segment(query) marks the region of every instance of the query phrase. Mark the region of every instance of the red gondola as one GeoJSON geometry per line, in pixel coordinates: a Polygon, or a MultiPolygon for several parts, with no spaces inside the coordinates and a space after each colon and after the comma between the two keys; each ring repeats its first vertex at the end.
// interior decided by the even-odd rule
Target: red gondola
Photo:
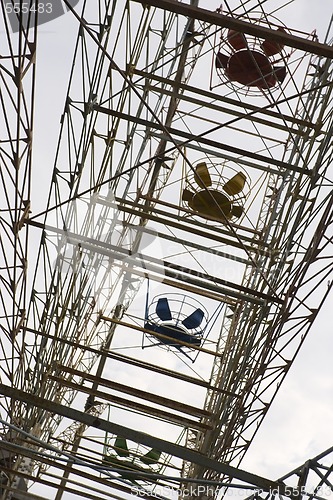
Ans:
{"type": "MultiPolygon", "coordinates": [[[[285,44],[281,44],[275,41],[269,40],[270,39],[265,39],[265,40],[261,45],[261,47],[264,52],[267,56],[271,56],[275,55],[279,53],[283,50],[285,44]]],[[[280,27],[276,30],[285,33],[287,32],[282,28],[280,27]]]]}

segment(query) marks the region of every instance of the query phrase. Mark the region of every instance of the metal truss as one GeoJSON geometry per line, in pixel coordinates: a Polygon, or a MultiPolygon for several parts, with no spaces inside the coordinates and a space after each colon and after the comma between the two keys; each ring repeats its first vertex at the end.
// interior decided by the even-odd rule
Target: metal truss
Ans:
{"type": "MultiPolygon", "coordinates": [[[[0,103],[1,125],[0,156],[0,179],[1,193],[0,222],[1,234],[0,243],[1,247],[0,258],[0,347],[1,355],[0,378],[2,382],[18,387],[23,387],[27,367],[24,352],[24,327],[27,314],[27,275],[28,253],[28,228],[25,224],[31,210],[31,175],[34,96],[35,92],[35,66],[37,35],[36,27],[32,26],[29,30],[22,25],[17,37],[13,37],[6,13],[6,4],[1,4],[1,23],[2,35],[0,67],[0,103]]],[[[8,414],[10,420],[20,425],[22,418],[22,407],[2,398],[0,402],[1,410],[8,414]]]]}
{"type": "MultiPolygon", "coordinates": [[[[1,268],[2,331],[1,358],[2,499],[19,497],[38,498],[38,484],[55,500],[71,495],[100,499],[141,494],[146,498],[167,496],[166,488],[181,496],[196,484],[206,488],[200,498],[212,498],[229,488],[248,488],[251,494],[294,496],[287,489],[299,475],[296,495],[300,497],[308,469],[300,469],[276,482],[241,470],[240,464],[332,286],[332,119],[332,44],[318,42],[314,33],[284,32],[249,22],[253,10],[265,8],[254,1],[245,1],[232,12],[210,12],[198,6],[198,2],[85,0],[80,14],[64,1],[77,27],[77,39],[61,121],[47,206],[41,213],[29,213],[36,30],[19,30],[17,56],[4,12],[9,54],[1,60],[2,100],[7,136],[1,144],[1,174],[5,203],[1,213],[3,264],[1,268]],[[259,39],[268,36],[285,47],[286,81],[275,89],[237,92],[237,84],[223,85],[215,72],[215,57],[229,27],[259,39]],[[163,344],[163,335],[152,336],[145,323],[145,307],[155,293],[178,293],[200,300],[212,318],[212,327],[200,346],[179,341],[178,350],[163,344]],[[240,220],[230,220],[216,208],[215,217],[198,215],[184,203],[183,194],[201,161],[217,168],[243,171],[249,188],[240,220]],[[39,244],[29,280],[29,302],[25,282],[28,251],[27,232],[39,244]],[[144,465],[143,455],[158,449],[159,458],[144,465]],[[120,435],[130,447],[117,453],[116,440],[120,435]]],[[[323,482],[329,474],[318,463],[326,454],[311,463],[323,482]]]]}

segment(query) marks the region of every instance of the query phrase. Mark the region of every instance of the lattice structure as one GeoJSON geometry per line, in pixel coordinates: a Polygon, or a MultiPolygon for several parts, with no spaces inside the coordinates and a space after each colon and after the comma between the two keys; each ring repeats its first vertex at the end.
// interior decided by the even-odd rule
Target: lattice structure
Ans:
{"type": "MultiPolygon", "coordinates": [[[[29,31],[22,26],[17,36],[13,38],[4,5],[2,3],[1,10],[2,41],[1,46],[1,93],[0,108],[1,118],[0,169],[1,200],[0,212],[1,244],[0,283],[0,346],[1,356],[0,379],[3,383],[23,388],[28,368],[24,352],[24,327],[27,315],[27,280],[28,244],[28,229],[25,224],[29,216],[31,208],[31,165],[35,79],[35,64],[37,33],[33,25],[29,31]]],[[[1,397],[0,405],[1,411],[8,415],[10,420],[20,425],[25,416],[25,408],[1,397]]]]}
{"type": "MultiPolygon", "coordinates": [[[[2,13],[7,39],[7,54],[1,58],[1,100],[6,134],[1,143],[1,178],[4,203],[1,207],[2,247],[1,286],[1,395],[2,455],[1,498],[41,498],[126,498],[139,494],[146,497],[197,497],[199,485],[201,498],[213,498],[222,490],[247,487],[256,496],[276,492],[287,497],[293,474],[274,482],[238,468],[331,288],[332,266],[332,86],[329,79],[333,54],[331,43],[318,43],[316,36],[289,28],[278,30],[259,1],[244,1],[233,10],[207,11],[195,0],[186,3],[169,0],[121,1],[93,0],[73,9],[73,2],[64,1],[77,34],[68,87],[61,113],[59,139],[53,143],[55,158],[47,203],[42,213],[31,212],[30,193],[36,29],[21,27],[17,34],[11,33],[4,7],[2,13]],[[247,91],[253,84],[241,76],[235,85],[227,65],[216,66],[216,58],[231,31],[253,41],[245,61],[262,81],[258,92],[247,91]],[[274,82],[274,93],[252,52],[263,48],[263,40],[282,48],[286,75],[274,82]],[[203,315],[210,325],[209,333],[200,332],[200,341],[189,343],[180,335],[200,327],[203,315]],[[148,320],[149,304],[153,304],[153,318],[161,329],[153,329],[148,320]],[[176,344],[170,341],[174,321],[179,331],[176,344]],[[34,262],[27,275],[26,263],[29,251],[34,262]],[[171,312],[171,295],[177,293],[176,310],[171,312]],[[180,305],[196,304],[184,314],[180,305]],[[221,84],[221,70],[230,82],[221,84]],[[35,245],[28,248],[27,231],[35,245]],[[261,12],[252,23],[255,8],[261,12]]],[[[310,463],[322,479],[320,460],[330,456],[330,451],[310,463]]],[[[300,479],[297,488],[303,487],[309,467],[295,471],[300,479]]],[[[287,5],[281,11],[281,26],[285,26],[289,13],[287,5]]],[[[231,44],[229,57],[240,48],[231,44]]]]}

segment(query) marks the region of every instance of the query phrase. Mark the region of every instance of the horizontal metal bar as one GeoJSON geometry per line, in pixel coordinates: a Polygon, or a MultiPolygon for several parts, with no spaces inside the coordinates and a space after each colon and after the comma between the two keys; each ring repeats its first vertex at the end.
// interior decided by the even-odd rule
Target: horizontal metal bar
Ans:
{"type": "Polygon", "coordinates": [[[20,401],[25,403],[30,407],[36,407],[55,414],[61,415],[74,421],[81,422],[90,427],[93,427],[106,432],[121,436],[138,443],[157,449],[170,455],[199,465],[208,470],[214,470],[230,478],[234,478],[255,486],[266,491],[277,490],[282,496],[285,492],[285,484],[264,478],[209,458],[202,454],[195,451],[134,429],[99,418],[89,414],[61,404],[21,390],[0,383],[0,394],[6,397],[9,397],[16,401],[20,401]]]}
{"type": "MultiPolygon", "coordinates": [[[[164,276],[163,280],[163,284],[168,286],[201,296],[206,297],[219,302],[222,302],[231,306],[235,307],[237,303],[236,301],[228,296],[220,294],[221,293],[188,284],[186,281],[187,280],[181,281],[174,279],[170,279],[164,276]]],[[[132,269],[132,274],[139,276],[146,279],[147,277],[147,271],[140,271],[136,269],[132,269]]],[[[149,274],[149,280],[154,281],[161,282],[161,277],[153,274],[149,274]]]]}
{"type": "Polygon", "coordinates": [[[123,354],[117,353],[107,350],[103,346],[99,349],[63,338],[45,333],[41,331],[28,327],[24,327],[23,330],[27,332],[42,336],[42,337],[80,349],[87,351],[93,354],[101,354],[114,361],[131,365],[144,370],[148,370],[162,375],[180,380],[193,385],[203,387],[213,391],[230,395],[234,397],[239,397],[235,393],[221,389],[212,385],[208,382],[204,380],[195,378],[180,372],[177,372],[164,367],[143,361],[123,354]]]}
{"type": "MultiPolygon", "coordinates": [[[[241,285],[233,284],[224,280],[190,269],[170,263],[166,261],[161,261],[160,265],[150,264],[154,260],[150,257],[142,256],[143,261],[139,267],[143,268],[143,273],[150,275],[155,272],[156,276],[163,276],[163,282],[165,282],[164,277],[168,278],[194,286],[198,289],[202,289],[234,299],[253,303],[259,305],[265,305],[266,300],[282,304],[284,302],[278,296],[274,297],[267,294],[263,294],[252,289],[236,291],[240,289],[241,285]],[[229,288],[227,288],[227,283],[229,283],[229,288]],[[146,261],[149,264],[146,266],[146,261]]],[[[126,262],[130,265],[126,268],[135,274],[137,270],[133,267],[138,263],[136,257],[129,257],[126,262]]],[[[82,248],[87,248],[83,242],[82,248]]]]}
{"type": "MultiPolygon", "coordinates": [[[[246,265],[252,265],[251,261],[228,253],[227,252],[223,252],[209,246],[204,246],[194,242],[187,239],[178,238],[177,236],[168,234],[154,230],[150,230],[149,228],[145,226],[144,233],[159,237],[163,240],[172,241],[170,242],[176,243],[185,247],[190,247],[196,250],[205,252],[216,256],[217,257],[228,259],[246,265]]],[[[123,225],[136,231],[138,226],[134,224],[123,222],[123,225]]]]}
{"type": "MultiPolygon", "coordinates": [[[[161,199],[146,195],[142,194],[141,193],[140,198],[150,202],[154,204],[159,204],[175,210],[183,212],[185,214],[193,214],[193,211],[179,206],[161,199]]],[[[249,227],[245,226],[232,222],[228,221],[228,228],[230,225],[233,229],[243,231],[258,236],[262,233],[254,228],[249,227]]],[[[223,230],[219,229],[219,232],[230,235],[230,230],[223,230]]],[[[268,245],[261,240],[256,240],[256,242],[266,246],[268,245]]],[[[242,238],[247,238],[247,241],[253,242],[253,239],[248,237],[242,236],[242,238]]],[[[200,226],[207,228],[206,224],[201,223],[200,226]]],[[[210,228],[215,232],[217,228],[215,227],[210,228]]],[[[186,223],[191,222],[195,221],[190,221],[186,218],[186,223]]],[[[122,199],[125,203],[129,200],[122,199]]],[[[171,214],[168,211],[167,214],[171,214]]],[[[195,223],[198,224],[198,222],[195,223]]]]}
{"type": "MultiPolygon", "coordinates": [[[[184,280],[198,286],[204,286],[205,281],[213,283],[219,287],[215,290],[224,294],[243,301],[249,301],[258,304],[263,304],[263,301],[270,301],[281,304],[284,302],[280,297],[270,295],[242,285],[218,278],[218,277],[206,274],[168,262],[164,262],[165,266],[164,272],[168,276],[169,269],[176,271],[176,275],[178,279],[184,273],[184,280]],[[195,279],[196,278],[202,278],[202,281],[195,279]],[[190,277],[194,275],[194,279],[190,277]],[[229,288],[221,288],[224,287],[231,287],[229,288]],[[238,290],[237,292],[233,290],[238,290]]],[[[169,276],[173,277],[174,273],[169,276]]]]}
{"type": "Polygon", "coordinates": [[[183,3],[176,0],[131,0],[141,3],[145,6],[152,6],[180,14],[192,19],[206,22],[210,24],[235,30],[262,38],[268,38],[281,44],[298,49],[302,51],[333,59],[333,47],[329,45],[313,41],[296,36],[289,33],[275,30],[256,24],[241,20],[237,18],[225,15],[183,3]]]}
{"type": "MultiPolygon", "coordinates": [[[[261,118],[254,113],[245,113],[241,110],[234,110],[226,106],[222,107],[221,105],[213,103],[208,103],[183,93],[175,93],[174,91],[152,85],[148,88],[154,92],[169,96],[177,99],[189,102],[194,105],[211,109],[215,111],[237,117],[238,128],[244,133],[250,134],[250,132],[241,129],[242,125],[241,120],[249,120],[253,123],[258,123],[258,124],[292,134],[304,137],[308,135],[309,131],[304,128],[288,128],[286,124],[283,121],[282,116],[278,117],[280,121],[261,118]]],[[[279,138],[274,139],[271,135],[271,140],[279,143],[280,144],[284,142],[279,138]]],[[[236,128],[236,122],[231,125],[236,128]]],[[[198,117],[198,110],[196,110],[197,115],[198,117]]],[[[254,135],[258,135],[257,131],[254,135]]],[[[181,114],[180,110],[178,114],[181,114]]],[[[213,123],[217,123],[215,120],[213,123]]]]}
{"type": "Polygon", "coordinates": [[[117,406],[128,409],[140,412],[142,414],[156,418],[175,424],[175,425],[187,427],[193,429],[203,430],[207,431],[212,429],[211,425],[203,423],[199,421],[195,421],[173,412],[169,412],[156,408],[151,405],[147,405],[125,398],[120,397],[92,388],[86,387],[81,384],[74,383],[68,380],[58,376],[49,375],[48,378],[65,387],[68,387],[75,391],[81,392],[100,399],[108,401],[117,406]]]}
{"type": "Polygon", "coordinates": [[[199,417],[210,417],[211,413],[203,408],[195,407],[172,399],[166,398],[154,393],[141,390],[135,387],[122,384],[117,382],[93,375],[93,374],[84,372],[64,365],[57,365],[56,369],[79,377],[85,380],[96,383],[99,386],[107,387],[107,388],[142,399],[146,400],[159,405],[174,409],[174,410],[194,416],[199,417]]]}
{"type": "MultiPolygon", "coordinates": [[[[240,165],[264,172],[272,174],[276,176],[284,176],[284,171],[278,169],[278,167],[273,168],[263,164],[251,162],[243,157],[238,157],[236,160],[235,157],[230,154],[228,154],[219,149],[214,149],[214,146],[211,147],[213,148],[205,147],[201,144],[196,144],[192,142],[186,142],[186,149],[190,149],[194,151],[198,151],[201,157],[206,154],[217,158],[221,158],[224,160],[232,161],[236,161],[240,165]]],[[[169,138],[166,134],[149,131],[150,137],[154,138],[158,140],[169,140],[169,138]]],[[[174,145],[178,147],[183,147],[183,141],[173,138],[174,145]]]]}
{"type": "MultiPolygon", "coordinates": [[[[63,462],[58,459],[58,455],[53,456],[51,455],[45,456],[45,454],[35,452],[25,446],[19,446],[12,443],[4,443],[2,441],[0,446],[18,455],[28,457],[35,462],[42,463],[50,467],[53,467],[64,472],[70,472],[76,476],[82,477],[86,480],[90,480],[103,486],[103,493],[108,488],[116,489],[130,494],[131,490],[126,485],[115,482],[110,483],[110,477],[104,478],[96,474],[89,474],[86,469],[92,465],[88,460],[88,466],[82,470],[68,466],[65,461],[63,462]]],[[[49,481],[39,476],[33,475],[33,481],[46,486],[59,490],[59,483],[49,481]]],[[[12,500],[30,500],[30,497],[24,496],[21,499],[17,498],[17,490],[4,485],[1,487],[9,491],[16,491],[15,496],[12,500]]],[[[15,475],[23,478],[29,481],[32,479],[31,475],[20,471],[16,470],[15,475]]],[[[43,474],[49,476],[53,479],[57,480],[61,480],[63,476],[59,476],[54,473],[50,475],[47,471],[43,474]]],[[[74,490],[68,486],[62,485],[64,491],[77,494],[78,490],[74,490]]],[[[1,464],[1,470],[8,474],[13,474],[13,469],[7,469],[1,464]]],[[[54,447],[48,445],[48,443],[44,443],[44,449],[54,451],[54,447]]],[[[119,500],[119,497],[109,493],[108,499],[113,498],[119,500]]],[[[86,489],[91,490],[91,487],[85,483],[81,483],[86,489]]],[[[49,494],[48,497],[40,500],[50,500],[49,494]]],[[[83,460],[76,460],[82,464],[83,460]]],[[[72,483],[73,479],[67,482],[72,483]]],[[[101,465],[103,458],[101,455],[101,465]]],[[[26,491],[22,494],[26,496],[26,491]]],[[[40,448],[41,443],[37,444],[40,448]]],[[[69,459],[67,463],[71,463],[69,459]]]]}
{"type": "MultiPolygon", "coordinates": [[[[162,340],[169,339],[169,337],[165,335],[157,333],[140,326],[136,325],[117,319],[102,315],[100,319],[104,321],[110,322],[114,324],[119,325],[144,333],[151,335],[162,340]]],[[[224,354],[220,354],[198,346],[194,345],[178,340],[177,343],[181,346],[187,347],[195,351],[201,352],[217,357],[223,358],[224,354]]]]}
{"type": "MultiPolygon", "coordinates": [[[[181,230],[203,237],[207,239],[216,241],[224,245],[229,245],[253,253],[257,253],[268,257],[273,254],[268,250],[257,248],[254,245],[260,246],[260,241],[252,240],[247,237],[248,241],[253,245],[247,245],[240,242],[223,237],[208,231],[208,226],[202,225],[202,230],[199,229],[200,225],[192,224],[191,221],[186,221],[187,226],[171,219],[175,219],[179,220],[179,216],[152,207],[149,209],[157,215],[150,213],[145,213],[144,217],[159,223],[163,225],[163,223],[181,230]],[[165,219],[161,219],[161,215],[165,217],[165,219]]],[[[132,202],[132,208],[123,205],[119,205],[118,209],[124,212],[142,217],[143,213],[140,209],[141,207],[136,203],[132,202]]],[[[130,204],[127,199],[126,203],[130,204]]],[[[263,242],[263,246],[267,246],[263,242]]],[[[242,237],[244,241],[246,238],[242,237]]]]}
{"type": "MultiPolygon", "coordinates": [[[[118,260],[126,259],[126,263],[130,265],[135,265],[142,268],[143,272],[152,271],[157,275],[169,277],[177,281],[182,281],[190,284],[198,288],[203,288],[209,291],[217,294],[221,294],[234,299],[238,299],[258,304],[263,304],[267,300],[279,303],[283,303],[281,299],[267,294],[243,287],[240,285],[224,280],[187,268],[145,255],[137,253],[137,257],[131,255],[129,250],[75,233],[65,230],[33,221],[31,221],[31,225],[38,227],[56,234],[62,234],[67,237],[67,242],[73,245],[80,244],[82,250],[86,250],[103,255],[109,256],[118,260]]],[[[131,268],[132,272],[135,274],[136,270],[131,268]]]]}
{"type": "Polygon", "coordinates": [[[158,123],[114,110],[97,105],[95,105],[94,110],[123,120],[127,122],[133,122],[143,126],[148,129],[155,129],[163,131],[167,131],[170,136],[179,136],[190,142],[196,141],[203,144],[215,147],[219,149],[233,153],[242,157],[248,157],[264,164],[269,164],[277,166],[284,169],[306,174],[310,175],[310,171],[306,168],[299,167],[279,160],[240,148],[221,143],[220,141],[211,140],[203,136],[209,134],[209,130],[206,134],[196,135],[177,129],[170,127],[165,127],[158,123]]]}

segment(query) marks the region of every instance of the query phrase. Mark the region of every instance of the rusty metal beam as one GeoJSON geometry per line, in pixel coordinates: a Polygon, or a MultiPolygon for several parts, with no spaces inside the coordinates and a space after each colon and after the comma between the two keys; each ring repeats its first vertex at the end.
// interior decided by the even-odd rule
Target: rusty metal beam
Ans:
{"type": "Polygon", "coordinates": [[[216,26],[228,28],[261,38],[268,38],[281,44],[313,54],[333,59],[333,47],[328,45],[299,37],[285,32],[275,30],[235,18],[201,8],[188,5],[175,0],[132,0],[143,4],[143,6],[151,6],[170,11],[196,20],[200,20],[216,26]]]}

